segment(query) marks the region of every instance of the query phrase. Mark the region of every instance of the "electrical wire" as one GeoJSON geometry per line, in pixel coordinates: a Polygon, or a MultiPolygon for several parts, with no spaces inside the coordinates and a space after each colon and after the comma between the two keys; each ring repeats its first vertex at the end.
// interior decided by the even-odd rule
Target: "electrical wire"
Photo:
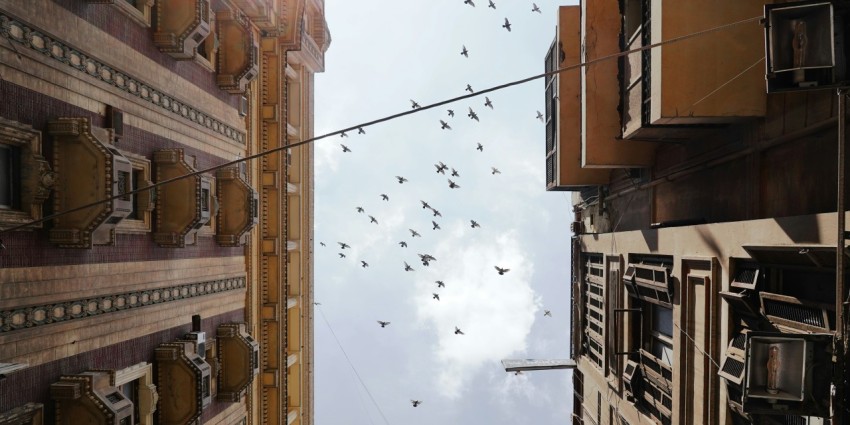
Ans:
{"type": "Polygon", "coordinates": [[[380,414],[386,424],[389,425],[389,422],[368,388],[346,352],[321,308],[318,309],[324,321],[328,327],[334,339],[335,340],[351,368],[362,386],[380,414]]]}
{"type": "Polygon", "coordinates": [[[90,203],[56,213],[22,224],[0,230],[0,235],[48,221],[60,216],[79,211],[121,198],[169,184],[182,179],[207,173],[265,156],[274,153],[308,144],[328,137],[363,128],[442,106],[522,84],[568,71],[643,51],[724,30],[742,24],[759,21],[763,16],[757,16],[672,38],[637,48],[607,55],[576,64],[570,65],[529,77],[498,85],[472,93],[451,98],[403,112],[390,115],[317,136],[298,142],[263,151],[218,165],[161,181],[146,187],[129,191],[90,203]]]}

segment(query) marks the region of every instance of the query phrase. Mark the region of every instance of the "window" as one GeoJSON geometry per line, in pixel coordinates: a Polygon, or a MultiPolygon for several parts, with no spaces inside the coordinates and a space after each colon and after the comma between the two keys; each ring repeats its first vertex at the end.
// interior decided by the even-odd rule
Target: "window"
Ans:
{"type": "MultiPolygon", "coordinates": [[[[54,186],[55,176],[42,154],[41,133],[32,129],[32,127],[13,121],[0,118],[0,228],[15,226],[42,218],[42,206],[54,186]]],[[[31,227],[36,228],[43,227],[39,224],[31,227]]]]}
{"type": "MultiPolygon", "coordinates": [[[[132,195],[128,195],[131,205],[131,213],[119,223],[117,230],[121,233],[146,233],[151,231],[151,219],[154,206],[153,201],[154,196],[152,191],[144,191],[132,195]]],[[[126,152],[122,152],[125,157],[131,162],[132,170],[129,176],[130,183],[127,191],[136,190],[151,185],[151,168],[150,161],[145,157],[126,152]]]]}
{"type": "Polygon", "coordinates": [[[91,3],[103,3],[111,5],[115,9],[129,17],[144,27],[151,27],[151,11],[154,4],[154,0],[87,0],[91,3]]]}
{"type": "Polygon", "coordinates": [[[651,319],[647,333],[648,337],[645,341],[647,351],[649,351],[657,358],[669,366],[673,366],[673,347],[672,343],[673,331],[673,311],[671,309],[657,305],[650,304],[645,306],[644,315],[647,308],[650,312],[651,319]]]}
{"type": "Polygon", "coordinates": [[[600,254],[587,254],[585,258],[584,281],[585,317],[585,329],[587,349],[586,353],[590,361],[596,365],[599,369],[603,369],[605,359],[604,355],[605,337],[605,288],[603,258],[600,254]]]}
{"type": "Polygon", "coordinates": [[[20,151],[18,147],[0,144],[0,209],[12,210],[20,208],[20,151]]]}
{"type": "Polygon", "coordinates": [[[153,416],[158,398],[156,387],[153,383],[153,372],[151,364],[143,362],[127,368],[114,372],[114,384],[126,398],[132,402],[134,406],[134,425],[153,425],[153,416]]]}

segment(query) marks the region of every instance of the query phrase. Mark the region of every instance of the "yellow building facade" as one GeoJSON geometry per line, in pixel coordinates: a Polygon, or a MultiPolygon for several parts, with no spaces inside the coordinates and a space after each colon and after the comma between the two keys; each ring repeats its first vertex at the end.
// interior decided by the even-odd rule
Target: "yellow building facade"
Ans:
{"type": "Polygon", "coordinates": [[[313,151],[310,144],[286,149],[286,145],[313,137],[313,74],[324,71],[324,54],[331,43],[322,0],[38,0],[25,2],[0,0],[0,94],[0,232],[0,360],[0,423],[196,424],[309,424],[313,422],[313,303],[312,299],[313,151]],[[241,162],[235,161],[278,147],[278,152],[241,162]],[[188,174],[192,176],[144,190],[149,186],[188,174]],[[9,231],[51,215],[53,219],[9,231]]]}

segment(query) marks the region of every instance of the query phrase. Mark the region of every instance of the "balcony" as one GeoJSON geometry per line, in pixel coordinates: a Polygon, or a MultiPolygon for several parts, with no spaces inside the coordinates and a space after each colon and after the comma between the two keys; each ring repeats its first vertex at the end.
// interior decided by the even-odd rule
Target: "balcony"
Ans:
{"type": "MultiPolygon", "coordinates": [[[[620,82],[623,114],[621,129],[623,138],[638,141],[677,141],[703,136],[723,125],[764,116],[766,112],[766,94],[764,88],[764,50],[762,28],[753,22],[631,54],[621,59],[623,74],[620,82]]],[[[626,0],[622,26],[625,43],[624,50],[630,50],[742,20],[763,15],[764,2],[751,0],[721,0],[708,6],[696,0],[626,0]]]]}
{"type": "MultiPolygon", "coordinates": [[[[56,178],[54,200],[54,213],[60,213],[131,191],[133,174],[131,162],[119,151],[112,146],[113,131],[92,126],[88,118],[60,118],[48,123],[48,133],[54,137],[53,152],[53,167],[56,178]]],[[[131,194],[78,211],[69,212],[54,219],[54,225],[49,234],[50,241],[62,247],[73,248],[90,248],[94,245],[115,245],[115,227],[133,210],[131,194]]]]}
{"type": "Polygon", "coordinates": [[[154,44],[163,52],[179,60],[185,60],[192,59],[196,53],[196,49],[210,33],[210,18],[211,14],[209,0],[157,0],[156,5],[156,22],[154,36],[154,44]]]}
{"type": "Polygon", "coordinates": [[[273,7],[274,2],[269,0],[234,0],[234,4],[244,13],[261,29],[273,30],[277,30],[277,17],[276,12],[273,7]]]}
{"type": "Polygon", "coordinates": [[[222,362],[221,367],[221,372],[218,376],[218,390],[217,399],[237,403],[248,390],[255,377],[259,372],[259,345],[246,330],[246,325],[242,323],[221,324],[217,329],[217,353],[222,362]]]}
{"type": "MultiPolygon", "coordinates": [[[[217,209],[216,200],[212,193],[212,183],[209,177],[196,175],[191,177],[181,179],[157,188],[156,231],[153,235],[155,242],[161,246],[168,247],[183,247],[196,243],[197,233],[210,219],[215,214],[217,209]]],[[[187,162],[182,149],[165,149],[154,152],[156,183],[195,172],[194,167],[187,162]]]]}
{"type": "Polygon", "coordinates": [[[255,37],[248,18],[240,12],[224,9],[217,12],[217,31],[220,42],[218,54],[217,83],[220,88],[232,94],[241,94],[245,92],[247,84],[257,76],[259,71],[258,58],[259,52],[255,37]]]}
{"type": "Polygon", "coordinates": [[[219,212],[216,217],[217,227],[216,241],[223,246],[240,246],[245,244],[248,233],[258,222],[258,194],[245,180],[237,167],[219,170],[216,174],[216,184],[217,196],[220,206],[219,212]]]}
{"type": "Polygon", "coordinates": [[[158,421],[159,425],[179,425],[196,423],[199,419],[204,408],[211,403],[211,367],[195,351],[195,343],[188,341],[176,341],[168,343],[164,343],[155,349],[157,377],[157,388],[159,388],[159,405],[157,409],[158,421]]]}
{"type": "Polygon", "coordinates": [[[111,385],[109,372],[103,371],[88,371],[75,375],[63,375],[61,379],[50,386],[50,393],[56,404],[56,424],[82,423],[91,424],[116,425],[133,423],[134,407],[132,402],[124,396],[119,389],[111,385]]]}

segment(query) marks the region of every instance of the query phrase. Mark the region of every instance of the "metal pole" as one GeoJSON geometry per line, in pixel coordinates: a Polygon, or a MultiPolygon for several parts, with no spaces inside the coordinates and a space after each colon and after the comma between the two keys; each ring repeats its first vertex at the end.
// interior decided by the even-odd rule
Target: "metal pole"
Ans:
{"type": "Polygon", "coordinates": [[[836,278],[835,297],[836,319],[835,346],[836,366],[833,381],[836,390],[833,402],[833,413],[832,424],[838,424],[843,423],[844,413],[844,398],[845,390],[844,386],[846,349],[844,304],[845,258],[844,252],[845,248],[845,233],[846,229],[845,216],[845,165],[846,148],[845,144],[846,106],[847,88],[839,88],[837,92],[838,102],[838,133],[837,154],[838,158],[837,171],[837,230],[836,253],[836,278]]]}

